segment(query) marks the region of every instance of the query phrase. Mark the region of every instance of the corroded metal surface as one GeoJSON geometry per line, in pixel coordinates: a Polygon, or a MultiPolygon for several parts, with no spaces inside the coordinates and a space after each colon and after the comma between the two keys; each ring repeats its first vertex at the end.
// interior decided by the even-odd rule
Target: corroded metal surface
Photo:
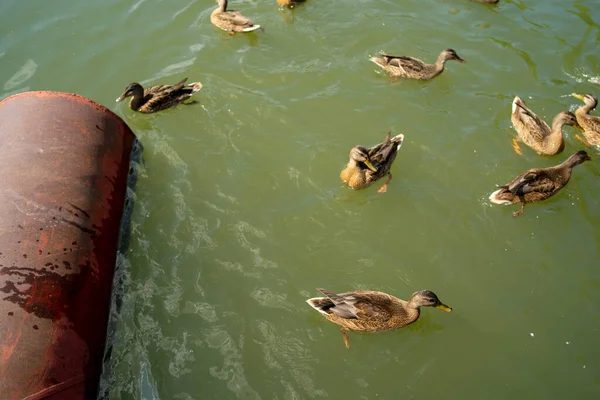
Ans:
{"type": "Polygon", "coordinates": [[[102,361],[121,217],[124,203],[130,156],[134,135],[121,119],[104,107],[78,95],[54,92],[26,92],[0,101],[0,391],[2,399],[74,399],[95,398],[102,361]]]}

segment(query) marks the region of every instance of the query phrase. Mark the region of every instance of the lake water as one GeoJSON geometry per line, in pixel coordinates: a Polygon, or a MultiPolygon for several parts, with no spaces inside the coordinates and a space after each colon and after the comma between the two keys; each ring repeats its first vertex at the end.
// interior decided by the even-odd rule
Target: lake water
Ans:
{"type": "Polygon", "coordinates": [[[209,25],[209,16],[216,2],[179,0],[29,1],[4,0],[0,5],[0,97],[27,90],[55,90],[79,93],[105,105],[124,118],[145,147],[134,194],[131,246],[120,258],[118,278],[123,282],[122,303],[109,336],[113,352],[102,381],[105,399],[522,399],[600,399],[600,195],[600,153],[589,148],[593,160],[576,168],[569,186],[548,201],[527,206],[523,217],[510,216],[519,206],[491,206],[488,194],[528,168],[555,165],[582,147],[572,128],[566,128],[566,150],[558,156],[541,157],[525,146],[521,157],[512,150],[511,101],[516,94],[548,122],[560,111],[581,105],[570,93],[600,93],[600,7],[597,0],[503,0],[495,7],[462,0],[311,0],[292,12],[278,9],[275,1],[235,0],[229,4],[265,27],[261,33],[231,36],[209,25]],[[304,302],[317,295],[316,286],[340,292],[359,288],[385,291],[405,299],[418,289],[430,289],[455,310],[451,314],[425,308],[419,321],[403,330],[375,334],[350,334],[351,350],[346,350],[338,327],[324,319],[304,302]],[[376,187],[355,192],[343,187],[339,176],[352,146],[377,144],[388,130],[405,135],[405,142],[393,166],[393,178],[386,194],[376,194],[376,187]],[[129,82],[138,81],[145,85],[173,83],[184,77],[204,83],[196,104],[149,115],[135,114],[123,103],[114,102],[129,82]],[[446,71],[431,82],[392,81],[367,59],[380,50],[432,60],[446,47],[454,48],[467,63],[448,62],[446,71]]]}

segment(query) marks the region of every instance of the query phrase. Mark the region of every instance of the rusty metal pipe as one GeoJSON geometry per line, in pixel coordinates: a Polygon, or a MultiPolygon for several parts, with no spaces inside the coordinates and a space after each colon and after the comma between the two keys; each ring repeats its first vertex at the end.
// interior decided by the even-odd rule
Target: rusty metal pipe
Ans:
{"type": "Polygon", "coordinates": [[[42,91],[21,93],[0,101],[0,398],[5,399],[95,399],[101,372],[119,233],[125,198],[131,152],[135,137],[123,120],[106,108],[86,98],[72,94],[42,91]]]}

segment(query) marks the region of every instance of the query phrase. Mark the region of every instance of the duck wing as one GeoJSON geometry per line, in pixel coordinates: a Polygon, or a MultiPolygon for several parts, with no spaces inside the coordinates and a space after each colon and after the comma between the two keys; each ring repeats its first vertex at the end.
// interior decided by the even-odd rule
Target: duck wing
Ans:
{"type": "Polygon", "coordinates": [[[378,53],[383,57],[387,64],[393,66],[403,69],[407,72],[409,71],[416,72],[421,71],[423,68],[424,62],[416,58],[408,56],[394,56],[383,53],[378,53]]]}
{"type": "Polygon", "coordinates": [[[165,96],[175,95],[178,95],[181,90],[183,89],[188,78],[186,77],[179,82],[173,85],[167,85],[163,86],[162,94],[163,92],[165,96]]]}
{"type": "Polygon", "coordinates": [[[600,116],[593,116],[588,114],[588,125],[590,125],[593,131],[599,134],[600,134],[600,116]]]}
{"type": "Polygon", "coordinates": [[[192,90],[186,90],[185,83],[188,78],[184,78],[179,82],[173,85],[160,85],[149,88],[145,92],[144,101],[142,108],[146,110],[158,111],[169,107],[190,97],[192,90]]]}
{"type": "Polygon", "coordinates": [[[337,316],[346,319],[350,319],[367,320],[371,319],[386,320],[392,317],[390,310],[393,306],[393,302],[389,296],[372,292],[364,292],[356,291],[337,294],[324,289],[318,288],[318,290],[330,299],[335,306],[328,309],[337,316]]]}
{"type": "Polygon", "coordinates": [[[181,90],[184,86],[188,78],[186,77],[177,83],[173,85],[159,85],[146,89],[145,94],[146,96],[150,95],[154,96],[161,95],[168,95],[175,92],[181,90]]]}
{"type": "Polygon", "coordinates": [[[391,142],[390,137],[390,132],[388,132],[383,142],[369,149],[368,153],[370,160],[374,161],[382,165],[390,156],[395,147],[395,144],[391,142]]]}
{"type": "Polygon", "coordinates": [[[538,141],[543,141],[546,135],[551,132],[550,128],[547,123],[538,116],[521,101],[514,101],[515,109],[513,113],[514,118],[523,125],[528,130],[528,134],[538,141]]]}
{"type": "Polygon", "coordinates": [[[371,161],[379,164],[381,166],[393,162],[403,141],[403,135],[401,134],[391,138],[391,133],[387,132],[386,136],[383,142],[373,147],[368,150],[368,154],[371,161]]]}
{"type": "Polygon", "coordinates": [[[500,187],[509,191],[514,195],[523,195],[534,192],[541,193],[548,193],[553,191],[557,188],[555,182],[548,176],[544,170],[540,169],[532,169],[514,179],[513,181],[508,184],[500,187]]]}
{"type": "Polygon", "coordinates": [[[253,25],[252,21],[248,18],[243,15],[239,12],[230,10],[220,15],[223,19],[234,24],[234,25],[243,26],[253,25]]]}

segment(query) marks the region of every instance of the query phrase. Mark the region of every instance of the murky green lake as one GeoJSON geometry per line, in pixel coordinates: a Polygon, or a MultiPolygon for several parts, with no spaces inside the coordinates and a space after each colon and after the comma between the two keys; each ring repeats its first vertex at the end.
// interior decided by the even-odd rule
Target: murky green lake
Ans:
{"type": "Polygon", "coordinates": [[[524,146],[522,157],[512,151],[511,102],[516,94],[547,121],[560,111],[580,105],[570,92],[600,93],[600,8],[596,0],[503,0],[495,7],[459,0],[309,1],[292,12],[279,10],[274,1],[242,0],[229,4],[265,27],[264,33],[230,36],[208,24],[214,1],[146,0],[65,1],[5,0],[0,3],[0,97],[27,90],[55,90],[80,93],[107,106],[125,119],[145,148],[134,193],[131,246],[121,257],[118,276],[124,284],[119,315],[114,312],[115,330],[110,332],[112,355],[103,378],[104,396],[110,399],[595,399],[600,398],[600,162],[598,150],[588,150],[595,160],[577,167],[567,188],[546,202],[528,206],[522,218],[510,216],[518,207],[492,206],[487,198],[494,189],[530,167],[555,165],[583,146],[568,127],[564,154],[543,158],[524,146]],[[380,334],[350,334],[351,350],[345,349],[340,331],[308,306],[304,299],[318,295],[317,286],[341,292],[355,288],[381,290],[405,298],[418,289],[430,289],[455,310],[449,314],[426,308],[416,325],[380,334]],[[386,194],[376,194],[376,186],[358,193],[344,188],[338,177],[352,146],[377,144],[388,131],[405,134],[405,142],[392,169],[394,177],[386,194]],[[185,78],[205,84],[196,104],[151,115],[134,114],[125,104],[113,102],[130,81],[161,85],[185,78]],[[431,82],[392,81],[367,59],[379,50],[415,56],[432,62],[443,48],[452,47],[467,63],[448,62],[446,71],[431,82]]]}

